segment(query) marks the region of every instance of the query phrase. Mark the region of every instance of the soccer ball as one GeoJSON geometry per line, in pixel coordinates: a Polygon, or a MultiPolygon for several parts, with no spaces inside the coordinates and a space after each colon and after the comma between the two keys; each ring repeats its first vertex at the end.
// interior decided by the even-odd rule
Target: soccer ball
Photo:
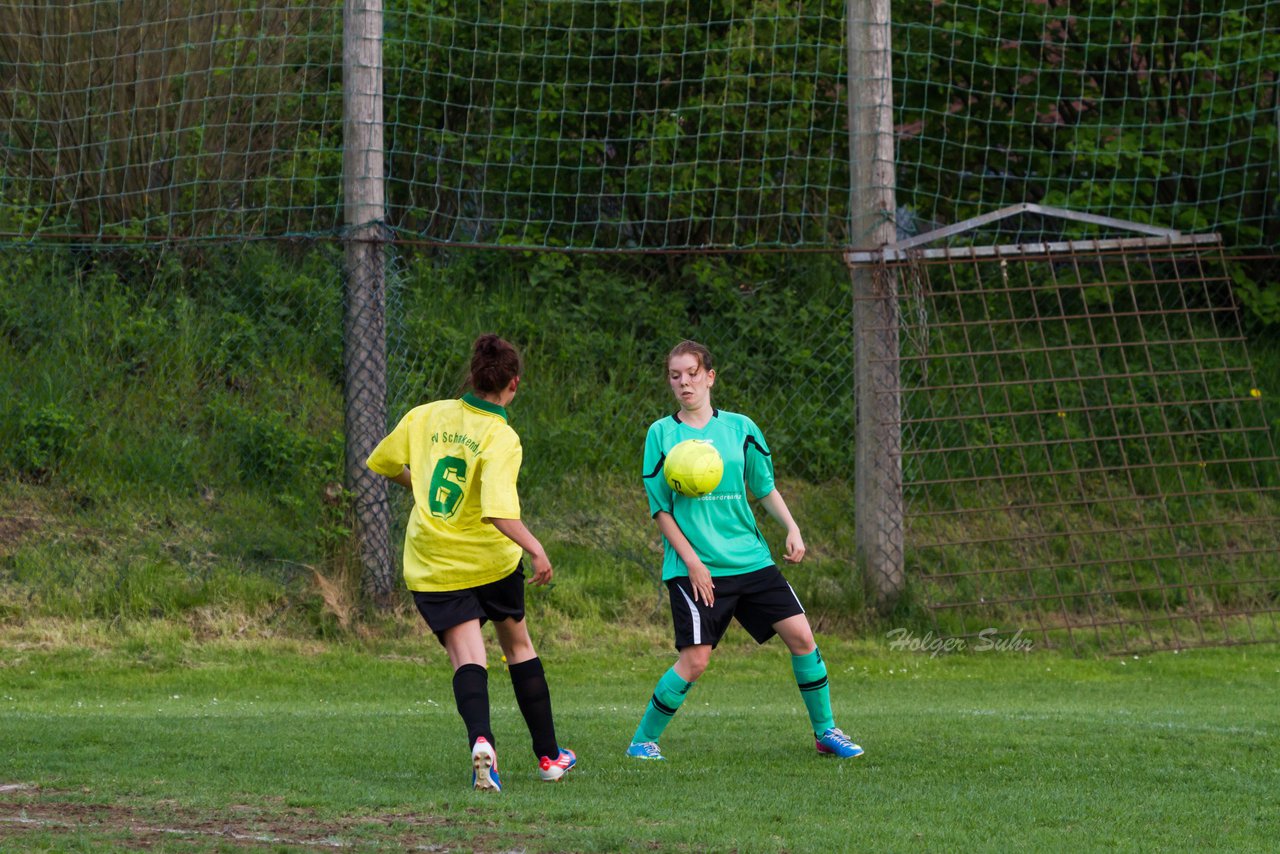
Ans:
{"type": "Polygon", "coordinates": [[[723,459],[711,442],[699,439],[688,439],[675,445],[667,455],[663,467],[664,478],[673,490],[685,496],[696,498],[714,491],[722,479],[724,468],[723,459]]]}

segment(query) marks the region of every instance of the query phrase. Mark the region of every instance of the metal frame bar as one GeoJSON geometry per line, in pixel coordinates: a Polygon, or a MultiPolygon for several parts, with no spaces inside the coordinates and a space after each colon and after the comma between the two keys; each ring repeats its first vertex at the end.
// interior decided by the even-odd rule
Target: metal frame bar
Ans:
{"type": "Polygon", "coordinates": [[[1072,211],[1030,203],[1022,203],[971,218],[869,251],[851,251],[844,254],[846,264],[853,265],[905,260],[909,257],[959,259],[1032,254],[1054,254],[1067,252],[1120,250],[1146,247],[1197,246],[1217,244],[1221,239],[1219,234],[1186,235],[1177,230],[1109,217],[1072,211]],[[1149,237],[1061,241],[928,249],[916,250],[919,247],[1021,214],[1030,214],[1096,225],[1144,234],[1149,237]]]}

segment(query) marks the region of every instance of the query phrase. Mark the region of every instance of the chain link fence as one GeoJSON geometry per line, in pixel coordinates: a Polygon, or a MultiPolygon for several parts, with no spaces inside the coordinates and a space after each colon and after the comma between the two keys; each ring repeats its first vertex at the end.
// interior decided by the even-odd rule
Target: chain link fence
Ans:
{"type": "MultiPolygon", "coordinates": [[[[399,550],[409,496],[381,481],[354,507],[343,477],[363,477],[364,448],[351,449],[351,424],[378,412],[381,394],[391,423],[412,406],[462,391],[470,342],[479,332],[498,330],[523,347],[528,370],[511,418],[527,449],[521,484],[529,520],[602,601],[613,595],[609,571],[657,581],[660,545],[639,484],[641,449],[647,424],[675,408],[662,371],[666,351],[686,335],[707,342],[718,360],[716,403],[755,417],[769,439],[784,493],[796,501],[814,561],[828,569],[802,594],[822,601],[833,565],[865,599],[838,590],[824,601],[845,608],[885,599],[923,610],[938,633],[974,639],[985,629],[1024,630],[1041,644],[1123,651],[1274,639],[1280,558],[1280,466],[1264,388],[1249,359],[1221,247],[1096,249],[986,256],[951,252],[871,267],[867,335],[857,334],[853,286],[843,262],[831,255],[786,253],[702,258],[679,267],[649,255],[596,257],[470,249],[428,250],[370,241],[359,254],[322,241],[182,250],[8,247],[0,256],[9,287],[0,302],[9,397],[0,413],[7,473],[32,486],[66,478],[75,501],[114,508],[91,538],[67,533],[67,549],[109,549],[140,532],[151,545],[89,575],[76,559],[29,566],[12,556],[13,577],[37,571],[81,592],[110,584],[118,600],[158,566],[202,584],[255,573],[288,580],[328,566],[356,541],[371,551],[348,559],[385,568],[365,593],[398,589],[399,550]],[[332,331],[363,316],[344,295],[361,262],[385,272],[385,348],[362,353],[345,347],[332,331]],[[858,465],[858,382],[884,383],[871,399],[885,403],[867,426],[889,464],[878,491],[851,488],[858,465]],[[196,501],[205,521],[107,503],[94,481],[196,501]],[[855,550],[854,533],[865,518],[882,520],[884,553],[868,561],[855,550]],[[876,576],[875,560],[892,571],[899,553],[902,576],[876,576]],[[361,516],[382,539],[356,537],[361,516]]],[[[9,507],[6,529],[27,531],[41,513],[9,507]]],[[[389,425],[370,425],[374,442],[389,425]]]]}
{"type": "MultiPolygon", "coordinates": [[[[1121,648],[1243,641],[1275,634],[1275,424],[1261,414],[1265,389],[1236,387],[1250,376],[1236,299],[1264,323],[1279,319],[1273,259],[1085,250],[1044,258],[1033,253],[842,264],[837,252],[940,231],[1005,204],[1045,203],[1198,231],[1221,227],[1235,251],[1273,251],[1275,91],[1274,5],[1232,0],[1229,9],[1151,18],[1124,9],[1064,17],[1062,4],[925,5],[888,19],[888,2],[721,7],[502,0],[491,10],[405,3],[116,4],[93,0],[64,6],[18,2],[0,16],[4,71],[0,197],[0,370],[13,393],[0,407],[4,470],[15,483],[0,521],[69,517],[39,486],[67,477],[74,519],[110,507],[91,535],[66,534],[66,552],[24,553],[21,536],[4,546],[12,577],[56,577],[78,592],[114,585],[99,607],[145,601],[149,574],[211,578],[306,574],[335,561],[358,566],[370,598],[394,588],[403,496],[362,467],[370,446],[411,405],[459,393],[469,342],[481,331],[498,331],[523,347],[530,368],[512,417],[525,442],[528,514],[584,568],[600,563],[656,574],[656,539],[637,476],[645,425],[672,408],[661,361],[673,342],[693,336],[717,354],[717,404],[755,417],[771,443],[781,480],[819,523],[812,551],[867,591],[842,607],[924,608],[938,630],[964,635],[1027,611],[1043,643],[1121,648]],[[166,497],[165,509],[96,491],[99,481],[166,497]],[[99,576],[88,569],[95,548],[124,558],[99,576]]],[[[586,587],[609,595],[607,571],[586,587]]]]}
{"type": "MultiPolygon", "coordinates": [[[[659,538],[649,516],[641,482],[643,443],[648,424],[678,408],[665,379],[665,355],[680,339],[695,338],[711,348],[718,373],[714,396],[717,407],[749,414],[766,434],[781,484],[847,482],[854,465],[853,429],[852,312],[847,271],[835,254],[714,256],[687,263],[651,256],[578,256],[453,249],[428,253],[400,253],[394,261],[388,289],[389,418],[393,423],[414,405],[459,393],[464,387],[470,342],[481,332],[498,331],[522,348],[527,370],[509,414],[526,452],[520,483],[532,529],[578,550],[582,563],[604,562],[656,580],[660,566],[659,538]]],[[[761,521],[767,534],[777,526],[761,521]]]]}

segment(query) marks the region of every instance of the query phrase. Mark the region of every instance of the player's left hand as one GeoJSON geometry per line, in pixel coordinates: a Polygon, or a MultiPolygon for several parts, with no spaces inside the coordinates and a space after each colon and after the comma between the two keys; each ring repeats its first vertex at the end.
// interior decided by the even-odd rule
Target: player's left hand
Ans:
{"type": "Polygon", "coordinates": [[[553,568],[549,560],[545,554],[532,556],[532,564],[533,574],[527,583],[532,585],[539,586],[547,584],[551,579],[553,575],[553,568]]]}
{"type": "Polygon", "coordinates": [[[785,561],[789,563],[796,564],[801,562],[806,552],[806,548],[800,533],[798,529],[788,533],[786,540],[786,552],[784,556],[785,561]]]}

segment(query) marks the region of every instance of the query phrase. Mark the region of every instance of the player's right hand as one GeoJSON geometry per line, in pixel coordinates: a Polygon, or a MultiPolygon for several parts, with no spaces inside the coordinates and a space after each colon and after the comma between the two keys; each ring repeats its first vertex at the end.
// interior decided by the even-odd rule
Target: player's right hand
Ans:
{"type": "Polygon", "coordinates": [[[705,565],[700,563],[688,566],[688,574],[691,587],[693,591],[694,602],[701,602],[709,606],[714,605],[714,586],[710,574],[705,565]]]}

